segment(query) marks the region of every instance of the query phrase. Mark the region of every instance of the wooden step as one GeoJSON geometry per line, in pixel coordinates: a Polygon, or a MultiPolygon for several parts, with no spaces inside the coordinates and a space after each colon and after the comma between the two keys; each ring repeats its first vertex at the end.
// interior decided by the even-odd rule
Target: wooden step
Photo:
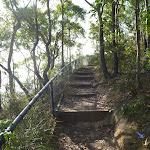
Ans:
{"type": "Polygon", "coordinates": [[[88,64],[89,67],[93,67],[95,65],[91,64],[88,64]]]}
{"type": "Polygon", "coordinates": [[[91,97],[96,95],[96,93],[94,92],[85,92],[83,93],[72,93],[68,94],[71,96],[80,97],[91,97]]]}
{"type": "Polygon", "coordinates": [[[73,75],[74,79],[79,80],[93,80],[94,78],[94,76],[87,76],[83,75],[85,76],[80,76],[74,75],[74,77],[73,75]]]}
{"type": "Polygon", "coordinates": [[[71,83],[69,84],[71,87],[82,88],[91,88],[92,86],[92,84],[90,83],[71,83]]]}
{"type": "Polygon", "coordinates": [[[58,120],[67,122],[76,121],[99,121],[111,115],[112,113],[112,111],[107,111],[109,110],[103,111],[98,110],[82,111],[83,110],[79,111],[65,112],[56,111],[55,113],[55,116],[58,120]]]}
{"type": "Polygon", "coordinates": [[[74,74],[79,75],[93,75],[93,72],[89,71],[75,71],[74,74]]]}
{"type": "Polygon", "coordinates": [[[93,69],[84,69],[82,68],[75,71],[76,72],[93,72],[93,69]]]}

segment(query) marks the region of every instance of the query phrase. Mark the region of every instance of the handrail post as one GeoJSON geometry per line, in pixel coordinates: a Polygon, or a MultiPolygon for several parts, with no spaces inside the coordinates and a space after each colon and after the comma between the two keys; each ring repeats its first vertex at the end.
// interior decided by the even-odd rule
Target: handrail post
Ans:
{"type": "Polygon", "coordinates": [[[51,104],[52,114],[54,118],[55,116],[55,110],[54,97],[53,86],[53,82],[50,83],[51,97],[51,104]]]}

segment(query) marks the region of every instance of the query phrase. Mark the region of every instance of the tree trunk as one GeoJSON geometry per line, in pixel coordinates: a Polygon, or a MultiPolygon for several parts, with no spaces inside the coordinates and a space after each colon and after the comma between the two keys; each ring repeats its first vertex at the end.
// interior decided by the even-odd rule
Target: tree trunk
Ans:
{"type": "Polygon", "coordinates": [[[61,0],[62,10],[62,64],[61,68],[65,67],[64,66],[64,4],[63,0],[61,0]]]}
{"type": "Polygon", "coordinates": [[[32,56],[34,68],[34,72],[38,79],[40,84],[40,90],[42,87],[43,83],[43,79],[40,74],[38,68],[37,69],[36,56],[35,51],[39,41],[39,31],[38,27],[37,12],[37,0],[36,1],[34,9],[35,15],[36,30],[36,42],[35,42],[33,47],[32,50],[33,54],[32,55],[34,56],[32,56]]]}
{"type": "Polygon", "coordinates": [[[40,88],[42,88],[42,86],[41,86],[43,83],[43,78],[41,76],[37,67],[36,59],[35,50],[36,47],[38,42],[37,41],[34,45],[34,46],[32,50],[33,54],[32,53],[33,56],[32,57],[34,68],[34,72],[38,79],[40,84],[40,88]]]}
{"type": "MultiPolygon", "coordinates": [[[[105,4],[102,6],[102,11],[100,11],[100,8],[97,10],[99,22],[99,35],[100,49],[100,55],[101,65],[102,71],[104,75],[104,76],[106,80],[109,76],[106,64],[104,52],[104,44],[103,29],[103,24],[102,20],[103,8],[105,4]]],[[[94,8],[94,5],[93,5],[86,0],[84,1],[90,5],[90,6],[94,8]]]]}
{"type": "Polygon", "coordinates": [[[49,0],[47,0],[47,5],[48,13],[47,14],[49,22],[49,38],[47,43],[45,43],[46,45],[46,49],[47,61],[48,59],[47,65],[43,73],[44,82],[44,86],[49,80],[48,75],[47,74],[50,68],[51,61],[50,50],[52,51],[51,46],[51,31],[52,33],[51,28],[52,30],[51,21],[51,15],[49,5],[49,0]],[[49,47],[50,45],[50,49],[49,47]]]}
{"type": "Polygon", "coordinates": [[[2,108],[2,103],[1,90],[1,84],[2,80],[1,79],[2,79],[1,74],[1,69],[0,71],[0,112],[2,108]]]}
{"type": "MultiPolygon", "coordinates": [[[[150,17],[148,15],[146,20],[147,28],[147,47],[150,51],[150,17]]],[[[148,0],[145,0],[146,7],[147,15],[149,11],[149,7],[148,0]]]]}
{"type": "Polygon", "coordinates": [[[114,1],[115,0],[112,0],[112,43],[114,50],[113,49],[114,61],[114,75],[118,74],[118,53],[116,47],[116,41],[115,32],[116,25],[116,21],[115,17],[116,19],[115,6],[116,5],[114,1]]]}
{"type": "Polygon", "coordinates": [[[140,84],[140,30],[139,26],[140,22],[139,17],[139,0],[136,0],[135,15],[136,13],[136,45],[137,49],[136,64],[136,80],[137,88],[139,88],[140,84]]]}
{"type": "Polygon", "coordinates": [[[101,10],[98,10],[99,24],[99,35],[100,49],[100,57],[102,70],[104,75],[105,79],[107,79],[109,75],[108,72],[105,59],[104,50],[104,44],[103,29],[102,15],[100,11],[101,10]]]}
{"type": "Polygon", "coordinates": [[[71,57],[71,42],[70,44],[71,40],[70,29],[71,31],[70,26],[69,24],[69,54],[70,52],[69,56],[70,54],[69,59],[70,64],[72,60],[71,57]]]}
{"type": "Polygon", "coordinates": [[[44,86],[49,80],[48,75],[47,74],[50,68],[50,63],[51,61],[49,48],[49,44],[46,44],[46,50],[47,58],[48,60],[47,65],[43,73],[44,82],[44,86]]]}
{"type": "Polygon", "coordinates": [[[13,54],[15,38],[17,31],[21,26],[21,24],[19,20],[16,24],[14,21],[13,32],[11,39],[9,52],[8,61],[7,66],[8,64],[9,78],[9,82],[10,90],[10,94],[12,99],[15,99],[15,93],[13,83],[13,77],[11,67],[11,62],[13,54]]]}

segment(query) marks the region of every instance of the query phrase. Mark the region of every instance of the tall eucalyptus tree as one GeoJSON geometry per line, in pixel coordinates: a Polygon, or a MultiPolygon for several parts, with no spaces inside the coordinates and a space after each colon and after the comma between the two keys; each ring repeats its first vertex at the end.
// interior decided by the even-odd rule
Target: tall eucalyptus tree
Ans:
{"type": "Polygon", "coordinates": [[[64,2],[65,4],[66,0],[60,0],[61,4],[61,12],[62,18],[61,22],[62,28],[62,46],[61,44],[62,50],[62,55],[61,53],[62,63],[61,68],[65,67],[64,66],[64,2]]]}
{"type": "Polygon", "coordinates": [[[150,48],[150,2],[147,0],[145,0],[145,3],[147,15],[146,19],[147,29],[147,46],[149,50],[150,48]]]}
{"type": "Polygon", "coordinates": [[[141,58],[140,53],[140,17],[138,16],[140,16],[139,12],[140,14],[139,1],[140,0],[136,0],[135,4],[135,8],[136,20],[136,45],[137,51],[136,66],[136,78],[137,82],[136,80],[137,84],[137,88],[139,88],[140,84],[140,69],[141,71],[140,64],[140,56],[141,58]]]}
{"type": "Polygon", "coordinates": [[[103,34],[104,29],[102,28],[104,28],[103,23],[103,17],[102,17],[105,4],[107,3],[104,1],[95,0],[95,3],[93,4],[90,3],[86,0],[85,1],[94,9],[93,11],[98,14],[99,28],[99,35],[100,51],[100,55],[101,65],[102,71],[104,75],[104,76],[106,80],[109,76],[109,75],[106,64],[104,49],[104,32],[103,34]]]}
{"type": "Polygon", "coordinates": [[[114,50],[113,49],[114,61],[114,75],[118,74],[118,53],[117,48],[116,37],[118,25],[118,20],[117,22],[118,18],[118,7],[119,3],[118,0],[117,1],[113,0],[112,1],[112,43],[114,50]]]}

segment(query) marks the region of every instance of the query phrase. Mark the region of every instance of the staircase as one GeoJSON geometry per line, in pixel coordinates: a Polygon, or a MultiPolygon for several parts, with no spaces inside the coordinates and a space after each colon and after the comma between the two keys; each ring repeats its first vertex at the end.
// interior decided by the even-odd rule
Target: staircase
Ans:
{"type": "Polygon", "coordinates": [[[75,71],[71,77],[67,84],[64,92],[64,96],[61,102],[55,115],[60,121],[57,126],[57,131],[58,130],[56,135],[58,138],[59,147],[57,148],[60,150],[101,150],[119,150],[118,146],[114,141],[114,134],[115,126],[112,113],[112,107],[108,105],[107,100],[101,97],[101,95],[97,85],[99,84],[95,66],[86,66],[75,71]]]}
{"type": "Polygon", "coordinates": [[[85,66],[75,71],[71,77],[67,84],[64,92],[64,96],[59,106],[58,105],[58,110],[57,110],[55,115],[59,120],[66,121],[98,121],[103,119],[111,115],[112,111],[107,107],[103,106],[103,102],[99,99],[97,95],[99,91],[97,91],[96,85],[98,81],[96,76],[95,73],[96,69],[92,66],[85,66]]]}

